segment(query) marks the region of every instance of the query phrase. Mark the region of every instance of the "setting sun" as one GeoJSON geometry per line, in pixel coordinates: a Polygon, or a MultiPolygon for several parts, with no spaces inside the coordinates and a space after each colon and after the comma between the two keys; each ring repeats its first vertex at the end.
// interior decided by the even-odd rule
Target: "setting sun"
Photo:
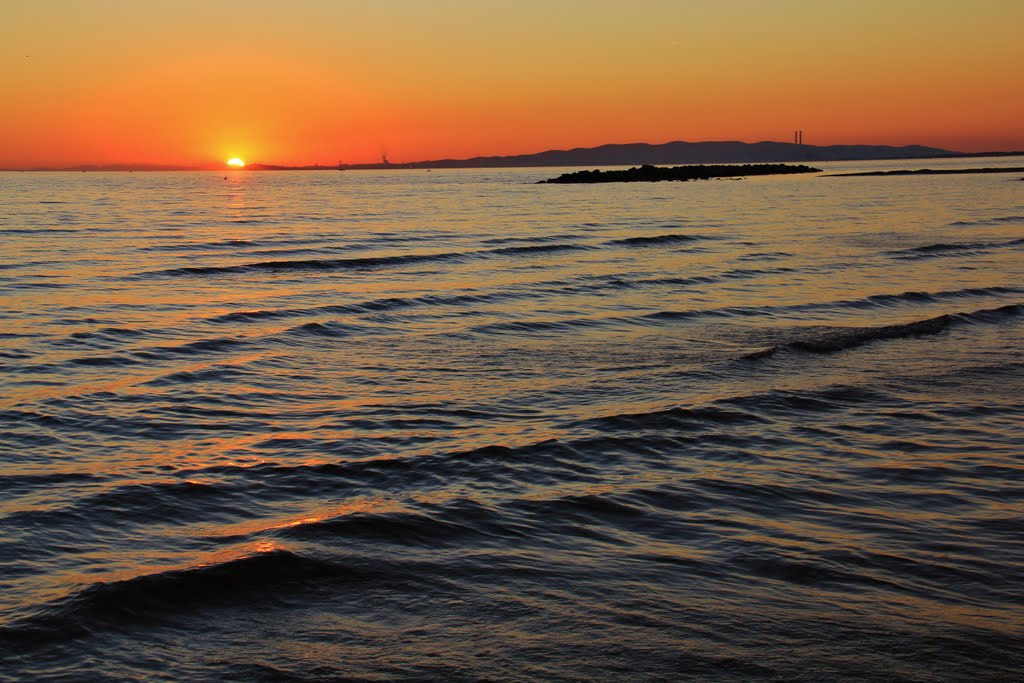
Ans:
{"type": "Polygon", "coordinates": [[[235,157],[230,159],[226,162],[228,166],[235,168],[242,168],[245,166],[245,162],[240,158],[235,157]]]}

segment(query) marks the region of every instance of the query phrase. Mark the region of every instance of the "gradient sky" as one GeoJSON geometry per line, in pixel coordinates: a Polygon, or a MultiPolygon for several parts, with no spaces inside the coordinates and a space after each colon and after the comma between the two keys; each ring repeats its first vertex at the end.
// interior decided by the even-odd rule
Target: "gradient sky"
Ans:
{"type": "Polygon", "coordinates": [[[1024,149],[1024,3],[1019,0],[633,0],[400,1],[394,0],[0,0],[0,167],[109,163],[210,164],[238,155],[250,162],[298,164],[377,161],[383,151],[394,161],[522,153],[616,142],[688,140],[791,140],[793,129],[803,128],[806,143],[926,144],[966,151],[1024,149]]]}

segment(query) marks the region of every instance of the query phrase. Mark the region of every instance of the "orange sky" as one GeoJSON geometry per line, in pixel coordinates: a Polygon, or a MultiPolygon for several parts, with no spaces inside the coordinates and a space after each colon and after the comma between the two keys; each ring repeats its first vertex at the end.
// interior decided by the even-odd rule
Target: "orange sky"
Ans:
{"type": "Polygon", "coordinates": [[[293,164],[377,161],[384,150],[392,161],[523,153],[615,142],[725,139],[790,141],[793,128],[803,128],[806,143],[926,144],[967,151],[1024,149],[1024,40],[1024,3],[1019,0],[813,0],[637,0],[628,3],[597,0],[430,0],[302,0],[3,0],[0,4],[0,168],[105,163],[210,164],[238,155],[250,162],[293,164]]]}

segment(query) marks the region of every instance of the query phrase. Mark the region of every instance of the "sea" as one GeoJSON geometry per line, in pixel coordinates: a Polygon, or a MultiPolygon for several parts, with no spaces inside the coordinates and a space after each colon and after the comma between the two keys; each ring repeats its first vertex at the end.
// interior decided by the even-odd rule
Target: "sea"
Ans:
{"type": "Polygon", "coordinates": [[[851,171],[1024,165],[1022,157],[826,163],[822,174],[660,183],[537,185],[567,169],[0,174],[0,681],[1024,681],[1024,182],[1019,173],[826,178],[851,171]]]}

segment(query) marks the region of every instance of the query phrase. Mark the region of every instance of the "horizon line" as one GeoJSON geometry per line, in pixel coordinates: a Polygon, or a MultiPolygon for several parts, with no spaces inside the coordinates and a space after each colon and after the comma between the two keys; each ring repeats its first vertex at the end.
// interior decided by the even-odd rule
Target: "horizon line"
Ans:
{"type": "Polygon", "coordinates": [[[654,147],[672,144],[724,144],[735,143],[749,145],[773,144],[783,146],[822,149],[833,147],[883,147],[897,149],[912,147],[923,147],[949,152],[951,156],[1005,156],[1024,155],[1024,150],[975,151],[969,152],[912,143],[901,145],[862,143],[837,143],[824,145],[773,140],[762,140],[751,142],[735,139],[720,140],[671,140],[660,144],[640,141],[617,143],[603,143],[599,145],[544,149],[540,151],[511,154],[483,154],[461,158],[447,157],[409,161],[388,161],[322,164],[318,162],[286,164],[260,161],[246,162],[246,167],[239,169],[228,169],[225,161],[212,161],[193,163],[114,162],[106,163],[87,162],[58,166],[54,165],[36,166],[0,166],[0,172],[147,172],[249,170],[314,170],[318,168],[325,170],[336,170],[340,168],[355,170],[401,170],[405,167],[424,164],[469,162],[482,159],[510,159],[552,153],[564,153],[622,146],[645,145],[654,147]]]}

